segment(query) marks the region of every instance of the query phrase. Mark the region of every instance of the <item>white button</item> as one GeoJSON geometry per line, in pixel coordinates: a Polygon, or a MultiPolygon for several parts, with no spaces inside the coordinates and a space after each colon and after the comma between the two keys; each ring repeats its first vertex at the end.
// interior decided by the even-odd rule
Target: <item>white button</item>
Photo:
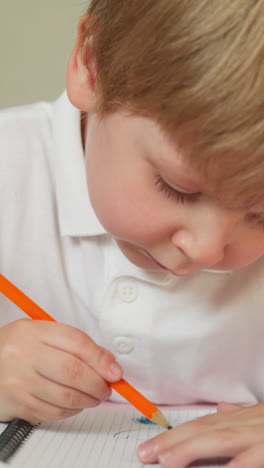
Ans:
{"type": "Polygon", "coordinates": [[[117,352],[121,353],[122,354],[127,354],[133,351],[134,347],[134,345],[132,339],[124,336],[118,336],[113,339],[113,345],[117,352]]]}
{"type": "Polygon", "coordinates": [[[139,293],[137,285],[134,282],[130,281],[124,281],[120,283],[119,288],[119,295],[122,300],[123,301],[128,303],[131,302],[135,301],[137,298],[139,293]]]}

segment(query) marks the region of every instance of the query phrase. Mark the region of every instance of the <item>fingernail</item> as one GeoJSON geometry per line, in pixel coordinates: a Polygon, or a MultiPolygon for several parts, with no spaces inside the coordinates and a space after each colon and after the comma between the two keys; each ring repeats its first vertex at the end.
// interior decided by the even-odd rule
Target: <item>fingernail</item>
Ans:
{"type": "Polygon", "coordinates": [[[121,372],[122,372],[120,366],[116,363],[115,362],[111,364],[110,369],[111,373],[114,378],[120,376],[121,372]]]}
{"type": "Polygon", "coordinates": [[[137,448],[137,453],[141,461],[144,463],[148,462],[153,456],[154,452],[154,448],[152,444],[150,443],[145,443],[147,444],[143,444],[137,448]]]}

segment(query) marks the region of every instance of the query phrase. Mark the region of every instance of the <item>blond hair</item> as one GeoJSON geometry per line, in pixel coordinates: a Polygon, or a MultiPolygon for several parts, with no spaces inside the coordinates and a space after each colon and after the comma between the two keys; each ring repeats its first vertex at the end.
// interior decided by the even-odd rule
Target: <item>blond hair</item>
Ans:
{"type": "Polygon", "coordinates": [[[121,107],[129,111],[154,118],[163,130],[181,146],[191,160],[211,179],[211,191],[220,190],[228,201],[228,192],[245,206],[259,202],[264,194],[264,0],[91,0],[87,13],[87,21],[83,36],[84,51],[92,44],[97,66],[97,87],[101,113],[121,107]]]}

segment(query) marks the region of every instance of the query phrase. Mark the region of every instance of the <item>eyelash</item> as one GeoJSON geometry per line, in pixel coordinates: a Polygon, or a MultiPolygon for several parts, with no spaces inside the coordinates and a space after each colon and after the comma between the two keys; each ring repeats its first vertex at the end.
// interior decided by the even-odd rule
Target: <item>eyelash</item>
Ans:
{"type": "Polygon", "coordinates": [[[175,201],[183,204],[185,202],[193,202],[197,200],[200,194],[201,193],[189,193],[181,192],[174,188],[173,188],[168,184],[162,178],[158,173],[155,178],[155,184],[160,192],[164,192],[169,199],[171,199],[175,200],[175,201]]]}
{"type": "Polygon", "coordinates": [[[264,220],[262,216],[257,213],[248,213],[245,218],[246,222],[247,222],[254,225],[254,227],[260,228],[260,229],[264,230],[264,220]]]}
{"type": "MultiPolygon", "coordinates": [[[[189,193],[181,192],[173,188],[168,184],[162,178],[158,173],[155,178],[155,184],[158,188],[159,192],[164,192],[169,199],[172,199],[179,203],[190,202],[195,202],[199,197],[201,193],[189,193]]],[[[247,222],[254,225],[254,227],[264,230],[264,219],[260,217],[257,213],[248,213],[245,218],[247,222]]]]}

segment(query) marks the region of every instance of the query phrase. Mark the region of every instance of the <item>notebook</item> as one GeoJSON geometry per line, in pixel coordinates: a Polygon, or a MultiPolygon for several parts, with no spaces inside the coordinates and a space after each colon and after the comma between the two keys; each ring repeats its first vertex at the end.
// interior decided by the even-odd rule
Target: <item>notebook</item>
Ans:
{"type": "MultiPolygon", "coordinates": [[[[160,465],[144,465],[140,463],[136,455],[136,447],[144,441],[166,430],[152,423],[142,416],[138,411],[133,409],[128,405],[106,403],[97,408],[85,410],[76,416],[65,420],[41,423],[28,437],[20,448],[9,460],[8,464],[1,463],[0,467],[35,468],[115,468],[128,468],[156,467],[160,465]]],[[[195,418],[214,412],[214,409],[191,408],[187,409],[161,409],[163,413],[170,423],[174,426],[195,418]]],[[[221,468],[225,465],[215,461],[209,464],[205,462],[195,465],[201,468],[221,468]]],[[[6,424],[0,424],[0,431],[5,430],[6,424]]]]}

